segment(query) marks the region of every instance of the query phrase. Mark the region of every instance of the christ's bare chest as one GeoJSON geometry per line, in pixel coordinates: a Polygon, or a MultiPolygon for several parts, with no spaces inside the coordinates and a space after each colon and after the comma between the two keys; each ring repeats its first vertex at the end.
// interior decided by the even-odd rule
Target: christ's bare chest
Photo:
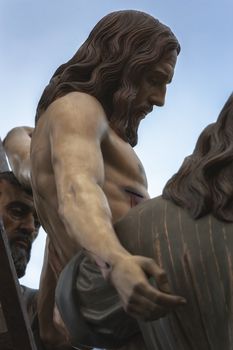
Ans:
{"type": "Polygon", "coordinates": [[[104,160],[105,170],[105,176],[107,181],[113,181],[120,186],[141,192],[143,196],[146,191],[147,187],[147,182],[145,172],[142,164],[132,147],[127,143],[120,138],[112,131],[111,131],[108,138],[103,142],[102,148],[102,152],[104,160]]]}

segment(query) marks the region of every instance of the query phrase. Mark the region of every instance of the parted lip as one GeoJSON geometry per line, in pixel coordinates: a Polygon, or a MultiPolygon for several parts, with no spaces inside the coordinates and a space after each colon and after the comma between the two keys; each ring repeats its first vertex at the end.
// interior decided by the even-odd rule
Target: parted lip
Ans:
{"type": "Polygon", "coordinates": [[[144,117],[151,112],[152,112],[153,108],[153,106],[147,106],[143,108],[140,110],[140,114],[143,118],[144,117]]]}
{"type": "Polygon", "coordinates": [[[20,239],[22,238],[16,240],[18,246],[19,245],[20,245],[26,249],[28,249],[30,245],[30,242],[28,240],[20,239]]]}
{"type": "Polygon", "coordinates": [[[22,234],[17,234],[14,238],[11,243],[17,245],[18,245],[26,249],[26,250],[30,249],[32,242],[31,244],[31,239],[29,237],[25,236],[22,234]]]}

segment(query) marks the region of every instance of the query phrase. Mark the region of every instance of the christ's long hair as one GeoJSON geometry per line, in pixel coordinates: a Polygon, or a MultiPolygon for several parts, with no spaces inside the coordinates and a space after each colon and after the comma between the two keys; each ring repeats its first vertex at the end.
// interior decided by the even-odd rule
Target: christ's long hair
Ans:
{"type": "Polygon", "coordinates": [[[206,214],[211,213],[217,218],[229,222],[233,222],[233,95],[232,93],[223,108],[216,122],[208,126],[201,134],[192,155],[187,157],[179,170],[167,183],[163,191],[163,197],[167,199],[171,200],[188,211],[194,219],[200,218],[206,214]]]}
{"type": "Polygon", "coordinates": [[[160,61],[163,55],[172,50],[176,50],[179,55],[180,47],[178,41],[170,29],[151,16],[145,13],[132,10],[112,12],[102,18],[93,29],[87,39],[74,56],[66,63],[60,66],[54,74],[49,84],[44,91],[38,105],[36,119],[36,123],[41,115],[52,102],[58,98],[74,91],[78,91],[87,93],[97,98],[102,105],[105,111],[111,126],[119,133],[122,138],[127,140],[133,145],[135,140],[129,140],[129,135],[127,135],[127,127],[130,111],[138,90],[140,80],[144,71],[149,68],[152,63],[155,64],[160,61]]]}

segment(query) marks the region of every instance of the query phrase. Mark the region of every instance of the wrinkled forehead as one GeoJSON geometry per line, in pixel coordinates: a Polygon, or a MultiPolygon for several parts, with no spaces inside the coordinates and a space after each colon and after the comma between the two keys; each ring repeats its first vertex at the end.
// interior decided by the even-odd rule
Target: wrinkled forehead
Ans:
{"type": "Polygon", "coordinates": [[[4,205],[4,206],[11,202],[21,202],[28,206],[33,212],[34,208],[34,205],[32,196],[31,196],[24,191],[24,190],[17,186],[12,184],[7,181],[1,179],[0,184],[0,206],[4,205]]]}

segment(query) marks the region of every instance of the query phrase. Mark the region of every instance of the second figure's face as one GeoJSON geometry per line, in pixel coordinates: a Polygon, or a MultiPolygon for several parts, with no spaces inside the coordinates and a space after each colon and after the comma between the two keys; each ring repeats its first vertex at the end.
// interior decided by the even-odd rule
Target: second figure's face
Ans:
{"type": "Polygon", "coordinates": [[[39,225],[34,206],[32,197],[28,195],[21,189],[5,180],[0,180],[0,214],[2,218],[5,230],[8,238],[12,256],[15,266],[17,274],[19,278],[23,276],[25,272],[27,264],[30,258],[32,244],[38,233],[39,225]]]}

